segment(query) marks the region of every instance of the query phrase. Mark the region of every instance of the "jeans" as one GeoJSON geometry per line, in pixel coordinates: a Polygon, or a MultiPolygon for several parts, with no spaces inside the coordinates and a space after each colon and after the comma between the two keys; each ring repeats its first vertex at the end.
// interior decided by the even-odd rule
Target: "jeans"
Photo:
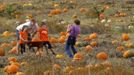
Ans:
{"type": "Polygon", "coordinates": [[[73,58],[74,54],[77,53],[77,51],[74,46],[76,41],[76,37],[69,36],[66,43],[66,47],[65,47],[65,50],[68,56],[69,55],[70,58],[73,58]],[[73,54],[72,54],[73,51],[73,54]],[[70,50],[70,49],[72,49],[70,50]],[[72,51],[71,51],[72,50],[72,51]]]}
{"type": "Polygon", "coordinates": [[[20,49],[22,55],[25,51],[25,44],[20,44],[20,49]]]}

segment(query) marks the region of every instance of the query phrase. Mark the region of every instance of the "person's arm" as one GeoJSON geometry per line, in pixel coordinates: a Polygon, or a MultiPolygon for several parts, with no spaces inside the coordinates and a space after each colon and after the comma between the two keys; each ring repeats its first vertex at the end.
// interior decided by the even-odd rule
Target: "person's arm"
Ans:
{"type": "Polygon", "coordinates": [[[35,27],[35,29],[32,34],[32,37],[34,37],[34,35],[38,32],[39,28],[38,24],[36,22],[35,27]]]}

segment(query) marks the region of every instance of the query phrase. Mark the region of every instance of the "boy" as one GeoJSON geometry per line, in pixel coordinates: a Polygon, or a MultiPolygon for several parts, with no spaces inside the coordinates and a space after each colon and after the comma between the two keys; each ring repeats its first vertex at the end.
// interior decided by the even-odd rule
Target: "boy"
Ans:
{"type": "Polygon", "coordinates": [[[66,48],[65,46],[66,53],[70,56],[68,57],[73,58],[74,55],[73,54],[78,53],[77,52],[74,46],[76,42],[77,37],[80,33],[80,21],[79,20],[75,20],[74,23],[76,24],[72,25],[71,24],[71,28],[70,26],[67,31],[69,34],[68,38],[66,42],[66,48]],[[71,47],[73,53],[72,55],[70,48],[71,47]]]}
{"type": "MultiPolygon", "coordinates": [[[[47,46],[48,46],[48,49],[50,49],[52,53],[53,53],[55,56],[56,54],[54,53],[54,51],[52,50],[52,47],[49,41],[48,41],[48,29],[47,29],[45,22],[42,22],[42,24],[41,24],[41,28],[39,28],[39,37],[40,37],[40,39],[43,42],[43,45],[46,47],[46,50],[47,50],[47,46]],[[48,45],[46,46],[46,45],[48,45]]],[[[48,53],[48,50],[47,53],[48,53]]]]}
{"type": "Polygon", "coordinates": [[[28,43],[28,26],[23,26],[22,30],[19,32],[19,36],[20,34],[19,38],[20,36],[19,45],[21,49],[21,53],[22,55],[25,51],[25,45],[27,41],[28,43]]]}

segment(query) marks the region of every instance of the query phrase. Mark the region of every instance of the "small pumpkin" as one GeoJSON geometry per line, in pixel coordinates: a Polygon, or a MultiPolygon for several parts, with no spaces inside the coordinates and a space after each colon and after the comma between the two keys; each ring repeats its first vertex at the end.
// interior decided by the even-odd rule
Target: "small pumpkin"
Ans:
{"type": "Polygon", "coordinates": [[[85,50],[88,52],[90,52],[94,49],[89,45],[88,44],[85,48],[85,50]]]}
{"type": "Polygon", "coordinates": [[[96,41],[93,41],[89,44],[93,47],[96,47],[98,45],[96,41]]]}
{"type": "Polygon", "coordinates": [[[128,50],[124,52],[123,55],[124,58],[133,57],[134,55],[134,51],[130,50],[128,50]]]}
{"type": "Polygon", "coordinates": [[[115,49],[118,51],[124,51],[125,47],[124,49],[124,46],[119,46],[115,49]]]}
{"type": "Polygon", "coordinates": [[[96,57],[98,59],[102,60],[106,60],[108,58],[108,54],[104,52],[101,52],[97,54],[96,57]]]}
{"type": "Polygon", "coordinates": [[[132,42],[127,42],[125,45],[125,47],[130,48],[134,45],[133,44],[132,42]]]}
{"type": "Polygon", "coordinates": [[[85,8],[80,8],[80,12],[83,13],[87,11],[87,9],[85,8]]]}
{"type": "Polygon", "coordinates": [[[111,42],[113,45],[118,43],[118,40],[114,40],[111,42]]]}
{"type": "Polygon", "coordinates": [[[74,60],[81,61],[83,59],[83,55],[80,53],[76,53],[74,56],[73,60],[76,61],[74,60]]]}
{"type": "Polygon", "coordinates": [[[11,41],[11,45],[14,46],[18,43],[15,41],[11,41]]]}
{"type": "Polygon", "coordinates": [[[50,12],[48,15],[48,17],[52,17],[53,16],[50,12]]]}
{"type": "Polygon", "coordinates": [[[22,72],[18,72],[14,75],[24,75],[26,74],[22,72]]]}
{"type": "Polygon", "coordinates": [[[90,39],[94,39],[98,37],[98,34],[97,33],[93,33],[89,35],[89,37],[90,39]]]}
{"type": "Polygon", "coordinates": [[[2,33],[2,36],[6,37],[10,36],[10,32],[8,31],[6,31],[2,33]]]}
{"type": "Polygon", "coordinates": [[[0,50],[0,56],[5,56],[5,52],[1,47],[0,50]]]}
{"type": "Polygon", "coordinates": [[[49,41],[52,43],[57,43],[58,41],[56,38],[52,37],[52,39],[51,37],[49,41]]]}
{"type": "Polygon", "coordinates": [[[68,10],[69,9],[65,8],[63,10],[64,13],[68,12],[68,10]]]}
{"type": "Polygon", "coordinates": [[[128,34],[124,33],[122,35],[122,40],[124,41],[128,41],[130,39],[128,34]]]}
{"type": "Polygon", "coordinates": [[[79,17],[75,14],[71,17],[74,19],[78,18],[79,17]]]}
{"type": "Polygon", "coordinates": [[[58,64],[54,64],[53,67],[55,70],[60,70],[61,68],[62,67],[58,64]]]}
{"type": "Polygon", "coordinates": [[[99,18],[102,19],[100,20],[105,19],[105,14],[103,13],[102,12],[99,16],[99,18]]]}
{"type": "Polygon", "coordinates": [[[17,59],[14,57],[9,57],[8,60],[10,62],[17,62],[17,59]]]}

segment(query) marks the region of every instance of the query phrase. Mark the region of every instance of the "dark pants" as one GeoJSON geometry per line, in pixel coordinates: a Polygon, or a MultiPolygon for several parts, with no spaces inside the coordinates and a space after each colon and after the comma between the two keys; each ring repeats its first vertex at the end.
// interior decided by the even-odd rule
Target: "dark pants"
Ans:
{"type": "Polygon", "coordinates": [[[52,47],[49,41],[43,41],[43,47],[44,45],[48,54],[48,49],[50,49],[53,54],[56,55],[54,51],[53,52],[52,47]]]}
{"type": "Polygon", "coordinates": [[[20,44],[19,47],[20,45],[20,51],[22,55],[24,53],[26,48],[25,49],[25,44],[20,44]]]}
{"type": "Polygon", "coordinates": [[[76,42],[76,37],[70,36],[69,36],[66,43],[66,47],[65,48],[66,52],[69,56],[70,57],[72,58],[73,57],[76,52],[77,54],[77,52],[74,46],[76,42]],[[70,51],[72,50],[72,52],[70,51]],[[71,53],[73,52],[73,54],[71,53]],[[71,50],[70,49],[71,47],[71,50]]]}

